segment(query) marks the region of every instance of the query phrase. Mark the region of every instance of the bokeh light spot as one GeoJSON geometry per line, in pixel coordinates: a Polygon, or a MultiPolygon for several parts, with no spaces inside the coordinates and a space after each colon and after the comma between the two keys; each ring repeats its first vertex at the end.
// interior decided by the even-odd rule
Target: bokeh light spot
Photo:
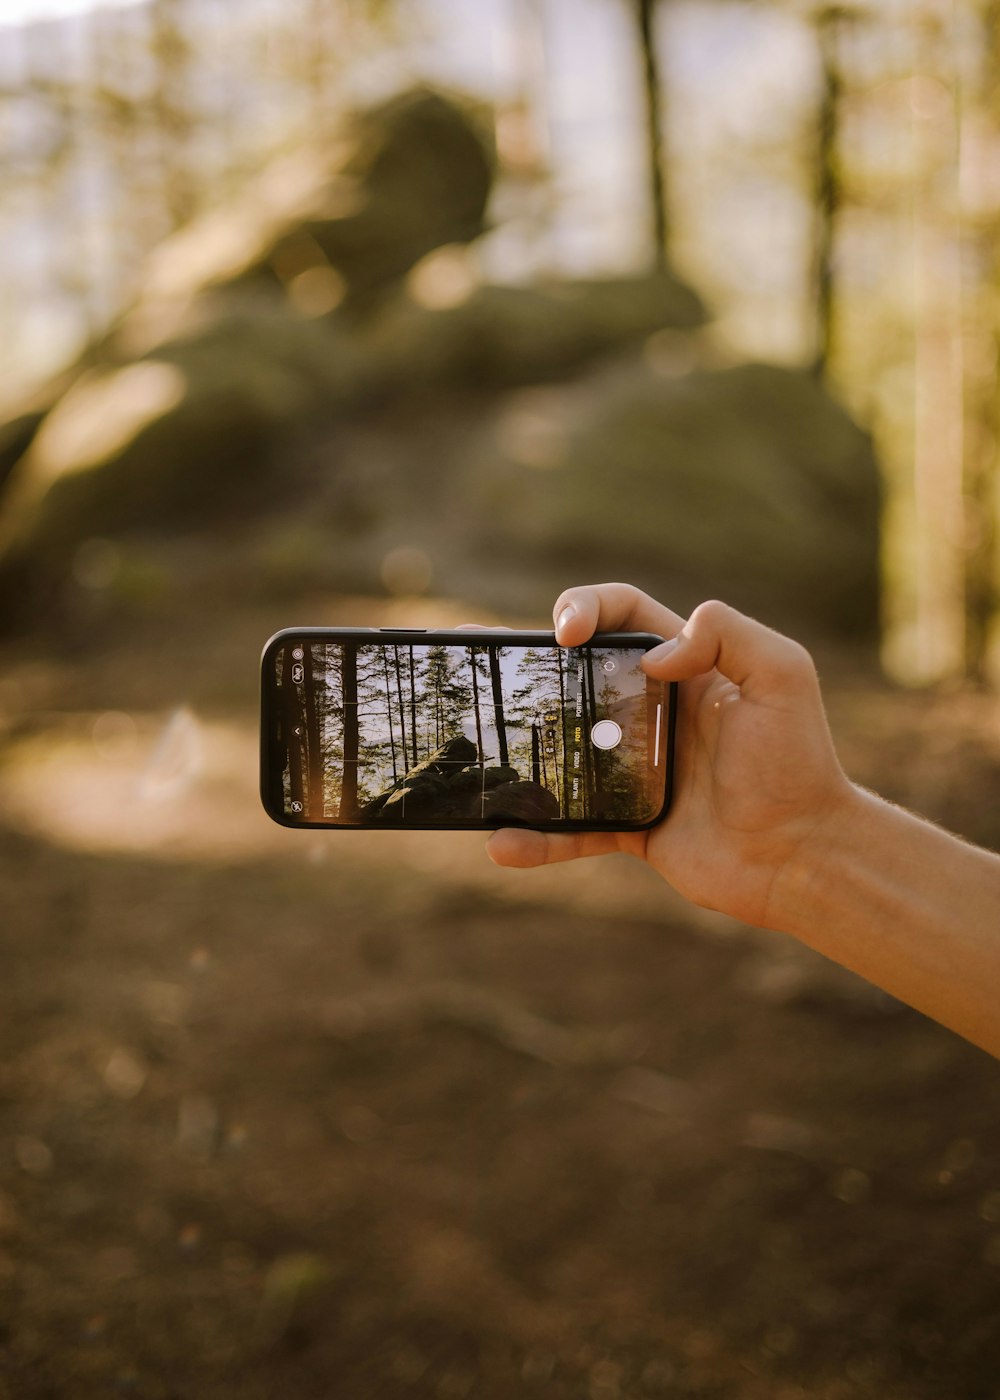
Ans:
{"type": "Polygon", "coordinates": [[[425,550],[414,546],[401,546],[388,552],[383,559],[380,570],[381,579],[387,591],[394,596],[420,595],[428,590],[433,574],[433,565],[430,557],[425,550]]]}
{"type": "Polygon", "coordinates": [[[499,445],[504,453],[519,465],[546,470],[564,465],[568,458],[568,435],[561,407],[550,393],[527,391],[513,397],[509,406],[499,419],[498,426],[499,445]]]}
{"type": "Polygon", "coordinates": [[[408,295],[418,305],[426,309],[437,310],[451,309],[466,302],[480,283],[481,277],[473,254],[463,245],[449,245],[433,251],[418,262],[408,274],[406,285],[408,295]]]}
{"type": "Polygon", "coordinates": [[[325,315],[334,310],[343,300],[346,290],[344,279],[333,266],[326,264],[307,268],[291,279],[287,286],[287,293],[293,305],[304,315],[312,317],[325,315]]]}
{"type": "Polygon", "coordinates": [[[105,1068],[103,1078],[110,1091],[123,1100],[129,1100],[137,1096],[146,1081],[148,1070],[144,1062],[136,1055],[125,1047],[117,1047],[110,1057],[105,1068]]]}

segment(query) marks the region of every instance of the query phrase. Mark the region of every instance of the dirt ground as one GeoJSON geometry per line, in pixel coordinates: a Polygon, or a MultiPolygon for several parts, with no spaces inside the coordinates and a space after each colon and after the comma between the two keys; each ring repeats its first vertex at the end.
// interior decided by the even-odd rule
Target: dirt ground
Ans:
{"type": "MultiPolygon", "coordinates": [[[[989,1057],[793,944],[688,908],[627,859],[529,873],[493,870],[478,838],[403,832],[300,834],[272,827],[257,807],[255,742],[256,658],[270,630],[297,621],[403,621],[406,604],[330,598],[292,615],[255,608],[178,625],[168,619],[82,647],[20,642],[3,650],[0,821],[0,1396],[5,1400],[134,1396],[150,1400],[295,1400],[697,1397],[714,1400],[993,1400],[1000,1395],[1000,1075],[989,1057]]],[[[835,733],[850,773],[977,839],[1000,844],[1000,705],[986,694],[901,695],[834,655],[822,665],[835,733]]],[[[424,603],[421,619],[456,622],[454,609],[424,603]]]]}

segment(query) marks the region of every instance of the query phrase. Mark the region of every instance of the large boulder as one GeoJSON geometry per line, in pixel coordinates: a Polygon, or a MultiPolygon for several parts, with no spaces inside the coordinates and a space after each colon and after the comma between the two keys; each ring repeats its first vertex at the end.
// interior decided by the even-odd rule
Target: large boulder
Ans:
{"type": "Polygon", "coordinates": [[[151,256],[140,296],[114,334],[113,341],[129,349],[175,333],[197,298],[248,288],[278,291],[311,311],[368,304],[407,273],[425,254],[442,245],[466,243],[481,233],[496,162],[487,125],[476,117],[471,104],[419,87],[349,116],[340,137],[328,149],[304,148],[269,165],[232,200],[198,218],[163,242],[151,256]]]}
{"type": "Polygon", "coordinates": [[[109,363],[86,370],[48,413],[9,479],[0,514],[0,562],[8,568],[26,562],[37,572],[58,567],[76,541],[137,528],[159,531],[242,515],[274,498],[273,468],[276,457],[302,427],[351,400],[357,393],[356,361],[343,335],[318,322],[290,318],[283,308],[262,306],[223,317],[195,336],[164,345],[157,354],[126,364],[109,363]]]}
{"type": "Polygon", "coordinates": [[[170,346],[201,338],[219,354],[240,358],[246,307],[261,309],[261,335],[278,334],[274,357],[289,347],[297,325],[341,308],[347,313],[370,307],[431,250],[472,240],[481,232],[496,161],[488,129],[469,103],[419,87],[349,116],[339,138],[327,148],[307,147],[273,161],[234,198],[200,216],[160,244],[148,258],[138,296],[122,316],[70,366],[0,427],[0,483],[14,469],[47,416],[77,380],[92,370],[100,376],[170,346]],[[225,336],[234,319],[241,324],[230,348],[225,336]],[[288,326],[274,330],[280,312],[286,312],[288,326]]]}
{"type": "Polygon", "coordinates": [[[810,374],[756,363],[663,377],[641,362],[560,389],[513,397],[464,474],[452,502],[452,523],[466,522],[466,536],[476,558],[497,560],[556,583],[618,575],[643,584],[684,612],[708,596],[720,596],[779,625],[808,626],[845,635],[874,635],[878,614],[879,477],[870,439],[810,374]]]}
{"type": "Polygon", "coordinates": [[[773,624],[821,642],[828,635],[867,641],[876,636],[879,600],[879,474],[870,439],[814,377],[806,372],[760,364],[720,367],[709,343],[689,335],[657,333],[643,355],[627,351],[564,382],[516,389],[491,401],[478,394],[440,398],[338,433],[338,462],[326,486],[309,497],[309,532],[304,514],[280,522],[294,548],[277,552],[261,537],[252,575],[288,597],[331,590],[361,592],[431,590],[485,606],[496,616],[544,615],[557,592],[575,580],[620,577],[634,581],[685,614],[706,597],[719,596],[773,624]]]}
{"type": "MultiPolygon", "coordinates": [[[[477,286],[460,304],[429,310],[399,291],[364,326],[348,315],[306,316],[276,292],[232,292],[211,315],[136,360],[108,358],[83,371],[44,417],[11,475],[0,506],[0,576],[13,596],[12,582],[39,579],[47,596],[60,587],[75,544],[92,536],[212,529],[318,488],[296,469],[308,440],[330,439],[343,424],[383,418],[390,406],[420,407],[447,422],[455,396],[474,391],[496,397],[512,387],[562,379],[589,363],[636,345],[658,330],[695,325],[705,317],[701,304],[681,283],[664,275],[523,287],[477,286]]],[[[373,491],[370,475],[359,484],[365,502],[349,519],[368,518],[390,509],[395,494],[373,491]]],[[[326,449],[326,477],[337,477],[336,457],[326,449]]]]}
{"type": "Polygon", "coordinates": [[[394,404],[431,406],[445,418],[454,393],[498,393],[515,386],[562,379],[592,360],[614,354],[665,327],[691,327],[705,320],[702,304],[670,274],[520,287],[489,286],[473,273],[446,304],[426,294],[461,254],[461,245],[481,232],[495,157],[470,105],[421,88],[354,115],[334,150],[299,152],[265,170],[238,198],[179,231],[153,254],[135,305],[27,412],[0,429],[0,472],[8,478],[0,502],[0,589],[21,613],[39,596],[58,597],[78,543],[89,538],[208,529],[310,491],[297,468],[317,438],[327,443],[343,423],[377,419],[394,404]]]}
{"type": "Polygon", "coordinates": [[[449,307],[427,307],[405,293],[387,299],[358,334],[378,387],[404,399],[424,398],[429,389],[501,391],[516,386],[565,379],[590,362],[623,351],[662,329],[690,330],[706,322],[705,306],[693,291],[668,272],[645,275],[572,281],[547,280],[525,286],[472,285],[464,298],[449,307]]]}

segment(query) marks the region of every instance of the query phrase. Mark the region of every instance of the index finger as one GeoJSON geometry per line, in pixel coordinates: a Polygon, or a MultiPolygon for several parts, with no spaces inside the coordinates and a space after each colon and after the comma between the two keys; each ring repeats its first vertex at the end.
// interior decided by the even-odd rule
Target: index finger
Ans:
{"type": "Polygon", "coordinates": [[[684,625],[684,619],[645,593],[631,585],[620,583],[572,587],[560,594],[553,611],[558,642],[565,646],[583,645],[596,631],[647,631],[669,639],[677,635],[684,625]]]}

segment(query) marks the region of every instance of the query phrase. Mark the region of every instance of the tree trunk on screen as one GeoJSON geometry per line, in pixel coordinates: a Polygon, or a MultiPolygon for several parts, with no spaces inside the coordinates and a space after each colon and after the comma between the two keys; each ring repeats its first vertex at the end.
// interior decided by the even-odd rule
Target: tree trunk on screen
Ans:
{"type": "Polygon", "coordinates": [[[395,671],[400,728],[400,743],[402,759],[402,767],[405,773],[407,766],[407,738],[400,658],[398,644],[394,644],[393,649],[394,653],[395,671]]]}
{"type": "Polygon", "coordinates": [[[387,650],[382,647],[381,652],[384,674],[384,695],[386,708],[390,747],[393,782],[398,781],[399,775],[397,766],[395,734],[391,704],[392,694],[387,650]]]}
{"type": "Polygon", "coordinates": [[[302,690],[305,719],[305,742],[307,765],[307,787],[308,797],[306,810],[310,820],[322,820],[324,805],[323,759],[321,747],[319,718],[311,647],[307,645],[303,649],[303,673],[302,690]]]}
{"type": "Polygon", "coordinates": [[[509,759],[500,664],[500,646],[491,645],[488,649],[496,730],[498,736],[499,760],[500,766],[508,766],[509,759]]]}
{"type": "Polygon", "coordinates": [[[572,789],[572,775],[570,770],[569,751],[567,740],[567,728],[571,734],[575,729],[576,721],[575,714],[567,715],[566,708],[567,700],[566,679],[563,648],[558,648],[557,654],[559,681],[561,723],[560,728],[562,756],[563,799],[562,804],[563,814],[568,815],[572,789]]]}
{"type": "Polygon", "coordinates": [[[472,679],[473,704],[476,732],[476,738],[478,754],[478,766],[483,769],[485,763],[483,745],[480,699],[478,681],[477,650],[474,646],[469,648],[472,679]]]}
{"type": "Polygon", "coordinates": [[[409,653],[410,708],[411,728],[411,766],[415,767],[419,761],[416,715],[416,695],[414,649],[411,644],[408,649],[409,653]]]}
{"type": "Polygon", "coordinates": [[[590,735],[594,725],[597,721],[595,681],[593,667],[593,655],[589,648],[586,653],[585,674],[586,698],[584,708],[584,716],[585,720],[582,738],[586,757],[588,776],[588,815],[592,815],[602,794],[599,761],[590,739],[590,735]]]}
{"type": "Polygon", "coordinates": [[[352,644],[346,643],[341,646],[341,690],[343,709],[343,765],[339,816],[342,821],[352,821],[356,819],[358,810],[358,784],[359,734],[357,658],[356,650],[352,644]]]}

